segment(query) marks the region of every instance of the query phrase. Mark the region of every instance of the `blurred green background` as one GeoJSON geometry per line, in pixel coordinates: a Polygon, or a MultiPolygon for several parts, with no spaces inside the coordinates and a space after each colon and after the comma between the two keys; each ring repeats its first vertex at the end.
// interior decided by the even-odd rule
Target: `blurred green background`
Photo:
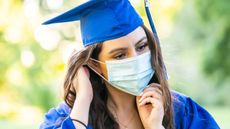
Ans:
{"type": "MultiPolygon", "coordinates": [[[[61,0],[0,0],[0,71],[1,75],[0,82],[0,129],[34,129],[38,128],[40,123],[43,119],[44,114],[49,109],[58,105],[62,100],[62,87],[66,63],[71,52],[82,47],[79,26],[79,22],[45,26],[41,26],[41,22],[58,14],[83,2],[83,0],[71,0],[67,1],[61,0]]],[[[230,129],[230,99],[229,95],[230,91],[230,14],[230,0],[150,0],[152,13],[161,43],[165,60],[170,77],[170,84],[171,88],[190,96],[209,111],[214,117],[223,129],[230,129]]],[[[141,15],[145,21],[146,25],[148,24],[144,10],[143,0],[131,0],[132,3],[141,15]]]]}

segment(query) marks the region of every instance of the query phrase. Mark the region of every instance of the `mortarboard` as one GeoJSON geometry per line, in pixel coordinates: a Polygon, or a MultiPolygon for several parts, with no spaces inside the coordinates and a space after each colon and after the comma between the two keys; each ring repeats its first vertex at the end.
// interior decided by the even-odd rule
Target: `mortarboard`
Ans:
{"type": "Polygon", "coordinates": [[[67,22],[76,21],[80,20],[80,25],[82,38],[84,46],[86,46],[94,44],[100,42],[117,38],[124,36],[133,31],[138,27],[142,25],[143,23],[142,19],[141,18],[137,13],[128,0],[91,0],[89,1],[84,3],[66,12],[47,21],[43,23],[45,25],[49,24],[67,22]]]}

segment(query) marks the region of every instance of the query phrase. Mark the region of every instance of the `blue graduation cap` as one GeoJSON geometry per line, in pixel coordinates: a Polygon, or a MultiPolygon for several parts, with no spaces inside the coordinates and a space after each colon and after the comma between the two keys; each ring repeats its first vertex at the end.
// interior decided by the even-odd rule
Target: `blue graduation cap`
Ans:
{"type": "Polygon", "coordinates": [[[84,46],[86,46],[94,44],[100,42],[117,38],[124,36],[133,31],[138,27],[142,25],[143,23],[142,19],[141,18],[137,13],[128,0],[91,0],[89,1],[84,3],[62,14],[47,21],[43,23],[44,25],[49,24],[67,22],[75,21],[80,20],[80,25],[82,38],[84,46]]]}

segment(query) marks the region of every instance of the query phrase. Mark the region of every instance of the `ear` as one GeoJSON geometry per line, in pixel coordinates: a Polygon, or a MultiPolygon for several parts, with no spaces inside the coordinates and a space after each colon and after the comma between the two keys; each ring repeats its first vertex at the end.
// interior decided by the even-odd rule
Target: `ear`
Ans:
{"type": "Polygon", "coordinates": [[[93,60],[89,59],[87,63],[87,65],[91,68],[92,68],[100,74],[102,74],[101,67],[99,63],[93,60]]]}

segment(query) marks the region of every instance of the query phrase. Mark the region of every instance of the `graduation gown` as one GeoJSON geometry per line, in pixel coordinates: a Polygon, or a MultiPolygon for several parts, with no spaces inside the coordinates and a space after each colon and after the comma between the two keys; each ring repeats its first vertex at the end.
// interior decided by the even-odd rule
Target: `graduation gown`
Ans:
{"type": "MultiPolygon", "coordinates": [[[[174,123],[176,129],[220,129],[220,128],[213,118],[208,112],[207,110],[206,110],[194,101],[189,97],[177,92],[173,91],[172,90],[173,102],[174,123]]],[[[63,102],[61,103],[60,103],[58,107],[50,109],[45,115],[44,120],[40,125],[40,129],[75,129],[74,125],[72,121],[69,116],[71,110],[67,105],[67,104],[63,102]]],[[[92,129],[93,128],[89,125],[88,124],[88,129],[92,129]]]]}

